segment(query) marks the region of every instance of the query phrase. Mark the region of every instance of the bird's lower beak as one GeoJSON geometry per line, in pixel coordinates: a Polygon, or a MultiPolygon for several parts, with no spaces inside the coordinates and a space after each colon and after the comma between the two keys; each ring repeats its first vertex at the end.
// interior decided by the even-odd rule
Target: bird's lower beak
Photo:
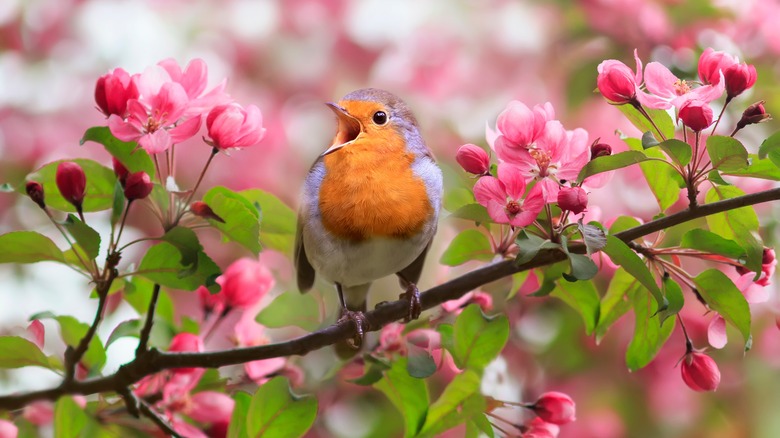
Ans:
{"type": "Polygon", "coordinates": [[[338,150],[355,140],[362,131],[362,127],[358,119],[349,114],[344,108],[335,103],[329,102],[325,104],[336,114],[338,122],[338,131],[331,146],[320,155],[325,156],[338,150]]]}

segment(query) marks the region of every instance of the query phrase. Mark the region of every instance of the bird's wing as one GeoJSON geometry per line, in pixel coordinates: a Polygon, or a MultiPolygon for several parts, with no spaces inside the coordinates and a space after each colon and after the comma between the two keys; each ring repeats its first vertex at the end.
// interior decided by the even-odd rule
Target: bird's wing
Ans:
{"type": "Polygon", "coordinates": [[[315,272],[313,267],[309,261],[306,254],[303,242],[303,216],[299,213],[298,215],[294,254],[294,258],[297,274],[297,284],[300,291],[304,293],[311,289],[315,279],[315,272]]]}
{"type": "Polygon", "coordinates": [[[407,286],[402,283],[405,281],[416,284],[418,282],[422,272],[426,255],[431,245],[432,239],[417,258],[408,266],[396,274],[399,276],[403,288],[407,286]]]}

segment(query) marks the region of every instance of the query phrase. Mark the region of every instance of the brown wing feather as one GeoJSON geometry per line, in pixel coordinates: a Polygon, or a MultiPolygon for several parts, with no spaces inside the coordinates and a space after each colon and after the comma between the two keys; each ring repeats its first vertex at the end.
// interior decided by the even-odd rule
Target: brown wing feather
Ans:
{"type": "Polygon", "coordinates": [[[403,282],[410,282],[415,284],[419,281],[423,268],[425,259],[428,251],[431,245],[431,240],[419,256],[408,266],[396,274],[399,278],[399,281],[404,289],[407,285],[403,282]]]}
{"type": "Polygon", "coordinates": [[[302,229],[303,219],[299,213],[298,217],[295,243],[294,258],[297,274],[297,283],[299,290],[303,293],[307,292],[313,285],[315,278],[315,272],[306,255],[305,248],[303,244],[303,240],[302,229]]]}

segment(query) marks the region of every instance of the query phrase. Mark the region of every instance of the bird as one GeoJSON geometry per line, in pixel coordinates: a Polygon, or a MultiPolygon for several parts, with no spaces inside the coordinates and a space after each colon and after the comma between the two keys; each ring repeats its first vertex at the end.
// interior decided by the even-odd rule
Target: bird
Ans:
{"type": "Polygon", "coordinates": [[[399,297],[409,301],[406,323],[418,318],[421,312],[420,293],[416,284],[420,278],[426,255],[436,232],[443,191],[442,173],[421,135],[417,120],[406,104],[392,93],[377,88],[367,88],[350,92],[337,102],[325,103],[336,115],[337,131],[329,147],[317,157],[304,180],[298,217],[294,256],[298,288],[304,293],[312,287],[317,275],[334,284],[339,296],[340,310],[339,322],[346,318],[354,324],[356,334],[347,342],[352,349],[358,350],[369,327],[364,315],[369,288],[375,280],[395,274],[404,292],[399,297]]]}

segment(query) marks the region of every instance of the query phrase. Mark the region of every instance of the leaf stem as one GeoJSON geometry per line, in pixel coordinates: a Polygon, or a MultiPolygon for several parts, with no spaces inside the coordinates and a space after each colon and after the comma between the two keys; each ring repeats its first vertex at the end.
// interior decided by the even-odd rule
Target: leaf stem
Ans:
{"type": "Polygon", "coordinates": [[[136,357],[140,356],[148,351],[148,344],[151,333],[157,302],[159,297],[160,287],[160,283],[155,283],[153,289],[144,325],[140,333],[139,344],[136,350],[136,357]]]}

